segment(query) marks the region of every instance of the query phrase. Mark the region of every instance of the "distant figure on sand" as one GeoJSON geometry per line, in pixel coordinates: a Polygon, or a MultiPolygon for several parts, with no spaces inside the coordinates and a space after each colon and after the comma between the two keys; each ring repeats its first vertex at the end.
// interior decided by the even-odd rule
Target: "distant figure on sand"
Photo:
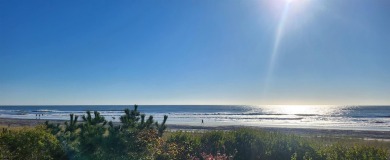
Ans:
{"type": "Polygon", "coordinates": [[[203,118],[201,123],[204,124],[204,121],[203,118]]]}

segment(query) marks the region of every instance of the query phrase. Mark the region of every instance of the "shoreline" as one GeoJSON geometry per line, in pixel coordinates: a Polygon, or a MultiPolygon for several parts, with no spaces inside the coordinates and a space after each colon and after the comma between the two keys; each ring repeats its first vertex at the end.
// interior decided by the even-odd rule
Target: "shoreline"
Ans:
{"type": "MultiPolygon", "coordinates": [[[[327,129],[301,128],[284,128],[272,127],[250,126],[237,126],[233,125],[227,126],[200,126],[182,125],[168,124],[167,131],[176,131],[180,130],[187,131],[201,131],[218,130],[222,130],[226,131],[247,128],[258,130],[266,131],[283,133],[288,134],[293,134],[303,136],[328,137],[337,138],[357,138],[367,140],[373,140],[390,141],[390,131],[377,131],[355,130],[349,130],[327,129]]],[[[66,120],[57,120],[35,119],[24,119],[4,118],[0,118],[0,126],[7,127],[33,127],[42,124],[46,121],[53,123],[59,123],[63,124],[66,120]]],[[[117,121],[116,124],[120,124],[117,121]]]]}

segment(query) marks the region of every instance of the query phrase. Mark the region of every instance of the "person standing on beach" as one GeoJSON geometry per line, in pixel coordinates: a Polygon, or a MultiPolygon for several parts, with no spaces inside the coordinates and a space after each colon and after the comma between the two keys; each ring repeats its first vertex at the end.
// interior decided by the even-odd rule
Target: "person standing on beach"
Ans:
{"type": "Polygon", "coordinates": [[[204,121],[203,118],[201,123],[204,124],[204,121]]]}

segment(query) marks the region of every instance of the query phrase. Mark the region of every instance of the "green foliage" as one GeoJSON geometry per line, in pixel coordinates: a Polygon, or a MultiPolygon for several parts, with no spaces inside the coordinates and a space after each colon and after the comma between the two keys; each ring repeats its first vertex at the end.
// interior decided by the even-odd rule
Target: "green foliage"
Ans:
{"type": "MultiPolygon", "coordinates": [[[[164,152],[170,154],[166,155],[165,154],[166,159],[190,159],[192,156],[199,155],[201,151],[201,144],[200,140],[201,136],[199,134],[195,134],[190,132],[185,132],[179,131],[171,134],[169,138],[168,138],[166,142],[167,142],[164,146],[164,152]]],[[[165,158],[161,158],[159,159],[163,159],[165,158]]]]}
{"type": "Polygon", "coordinates": [[[55,124],[52,124],[48,122],[50,121],[45,121],[45,125],[48,130],[54,135],[58,134],[61,130],[60,125],[59,123],[55,124]]]}
{"type": "Polygon", "coordinates": [[[321,155],[322,159],[331,160],[348,159],[355,160],[384,160],[389,159],[388,151],[384,149],[380,148],[376,148],[368,146],[360,146],[356,145],[352,147],[348,147],[340,144],[332,144],[334,145],[326,146],[322,147],[319,151],[321,155]]]}
{"type": "Polygon", "coordinates": [[[22,160],[37,159],[48,159],[46,160],[55,159],[66,159],[65,153],[64,153],[58,140],[50,133],[40,126],[33,129],[24,129],[15,131],[11,130],[3,130],[0,134],[0,159],[18,159],[22,160]]]}
{"type": "Polygon", "coordinates": [[[136,104],[133,110],[125,109],[124,115],[120,117],[121,123],[116,125],[112,122],[107,122],[103,116],[101,116],[99,112],[95,111],[94,112],[88,111],[82,117],[82,122],[78,125],[78,117],[71,114],[69,122],[65,122],[63,127],[46,122],[45,124],[47,129],[60,141],[65,152],[66,152],[69,159],[153,159],[158,153],[161,142],[161,137],[166,128],[165,122],[166,123],[168,116],[164,116],[164,121],[160,124],[154,121],[152,115],[145,121],[145,115],[140,113],[136,104]]]}
{"type": "Polygon", "coordinates": [[[166,115],[164,115],[164,118],[162,123],[160,124],[157,122],[155,122],[156,127],[158,131],[158,135],[160,138],[163,134],[163,133],[166,129],[167,128],[165,124],[167,120],[168,116],[166,115]]]}
{"type": "Polygon", "coordinates": [[[306,159],[319,159],[319,155],[316,153],[315,149],[311,146],[309,142],[305,141],[303,138],[292,135],[285,135],[278,133],[272,133],[270,134],[266,134],[268,141],[265,141],[265,154],[264,158],[267,159],[306,159]]]}
{"type": "MultiPolygon", "coordinates": [[[[84,122],[85,123],[80,126],[92,126],[96,125],[101,124],[104,126],[107,122],[103,116],[101,116],[99,112],[95,111],[94,112],[94,116],[92,116],[90,111],[87,111],[86,114],[88,115],[83,115],[82,118],[84,122]]],[[[72,118],[72,115],[71,116],[72,118]]]]}
{"type": "Polygon", "coordinates": [[[210,131],[203,133],[175,132],[167,140],[168,146],[176,146],[169,149],[165,152],[171,152],[170,157],[164,159],[184,159],[199,158],[222,157],[221,159],[253,160],[258,159],[281,159],[304,160],[336,160],[341,159],[350,160],[359,159],[368,160],[375,159],[384,160],[390,158],[387,150],[379,148],[362,146],[356,146],[352,147],[337,145],[324,145],[313,142],[301,137],[273,132],[266,132],[250,129],[242,129],[234,131],[210,131]],[[178,154],[174,151],[177,150],[178,154]]]}
{"type": "Polygon", "coordinates": [[[213,155],[222,154],[227,154],[234,155],[235,153],[235,148],[231,147],[234,145],[235,139],[234,134],[231,132],[217,131],[211,131],[203,134],[201,138],[202,150],[202,152],[209,153],[213,155]]]}
{"type": "Polygon", "coordinates": [[[237,152],[234,158],[237,159],[260,159],[261,156],[264,156],[265,152],[265,144],[262,137],[263,137],[264,133],[262,132],[257,132],[254,130],[244,129],[240,129],[242,130],[235,131],[234,134],[235,140],[233,145],[237,150],[237,152]]]}
{"type": "MultiPolygon", "coordinates": [[[[138,110],[138,106],[136,105],[134,105],[134,110],[126,109],[124,110],[125,114],[126,115],[121,116],[120,119],[121,122],[124,128],[132,128],[136,127],[138,120],[139,122],[140,116],[140,112],[138,110]]],[[[142,121],[142,125],[144,122],[144,116],[146,115],[143,115],[142,121]]]]}
{"type": "Polygon", "coordinates": [[[106,130],[105,126],[107,122],[103,116],[101,116],[99,112],[95,111],[93,112],[94,116],[92,116],[91,112],[87,110],[86,115],[82,115],[83,123],[79,125],[80,131],[77,136],[78,136],[79,145],[78,148],[79,153],[75,156],[85,159],[94,159],[101,158],[103,153],[102,148],[102,144],[106,130]]]}
{"type": "Polygon", "coordinates": [[[70,114],[70,120],[69,124],[68,122],[63,123],[65,124],[65,132],[74,132],[77,128],[78,127],[77,124],[78,116],[73,115],[75,114],[70,114]]]}

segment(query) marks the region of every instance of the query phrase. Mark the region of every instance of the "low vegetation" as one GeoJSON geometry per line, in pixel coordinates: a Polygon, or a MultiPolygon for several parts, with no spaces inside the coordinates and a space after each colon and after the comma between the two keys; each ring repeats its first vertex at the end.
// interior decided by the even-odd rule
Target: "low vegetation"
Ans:
{"type": "Polygon", "coordinates": [[[120,119],[121,123],[116,125],[111,122],[107,122],[99,112],[88,112],[80,119],[71,113],[69,121],[62,124],[52,124],[48,122],[39,127],[13,130],[4,129],[0,133],[0,159],[138,159],[176,160],[189,159],[226,160],[235,159],[240,160],[263,159],[276,159],[307,160],[315,159],[324,160],[354,159],[381,160],[389,159],[388,149],[360,144],[344,145],[336,142],[330,143],[321,143],[309,138],[283,134],[275,132],[267,132],[250,129],[244,129],[229,131],[185,132],[181,131],[164,133],[168,116],[164,116],[163,123],[154,122],[153,116],[147,117],[140,113],[135,105],[134,110],[126,109],[120,119]]]}

